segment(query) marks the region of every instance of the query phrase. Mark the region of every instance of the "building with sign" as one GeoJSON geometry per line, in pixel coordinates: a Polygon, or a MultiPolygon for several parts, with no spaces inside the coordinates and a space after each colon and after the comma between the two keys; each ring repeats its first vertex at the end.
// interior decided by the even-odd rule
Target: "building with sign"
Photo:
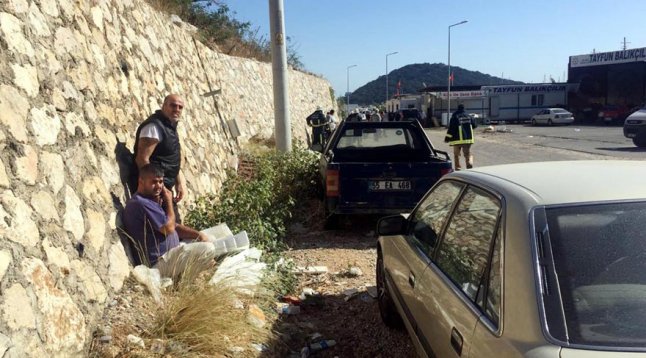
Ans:
{"type": "Polygon", "coordinates": [[[577,85],[569,85],[566,83],[550,83],[545,84],[504,85],[498,86],[483,86],[482,89],[485,100],[486,112],[486,117],[493,121],[520,122],[528,120],[534,115],[543,109],[556,107],[565,108],[568,106],[568,93],[576,90],[577,85]]]}
{"type": "MultiPolygon", "coordinates": [[[[460,104],[464,105],[466,112],[478,114],[482,118],[494,121],[519,122],[528,120],[539,111],[546,108],[567,106],[568,100],[568,92],[576,89],[576,85],[570,85],[566,83],[552,83],[546,84],[501,85],[495,86],[464,86],[452,87],[450,104],[452,109],[448,112],[454,112],[460,104]]],[[[432,96],[429,107],[436,118],[442,118],[447,112],[447,94],[446,87],[426,88],[426,93],[432,96]]]]}
{"type": "Polygon", "coordinates": [[[582,55],[570,56],[568,68],[568,83],[579,83],[579,90],[575,93],[571,93],[569,97],[570,107],[577,118],[585,118],[589,120],[597,119],[597,113],[605,108],[613,107],[623,109],[628,113],[633,108],[643,105],[646,100],[646,47],[618,51],[595,53],[582,55]]]}

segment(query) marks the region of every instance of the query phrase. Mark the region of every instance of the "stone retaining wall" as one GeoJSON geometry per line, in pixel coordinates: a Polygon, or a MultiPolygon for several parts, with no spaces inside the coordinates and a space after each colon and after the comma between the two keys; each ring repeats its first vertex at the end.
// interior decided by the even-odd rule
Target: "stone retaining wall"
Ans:
{"type": "MultiPolygon", "coordinates": [[[[116,229],[116,213],[125,203],[121,171],[116,159],[131,149],[136,126],[159,106],[166,93],[177,92],[185,98],[186,106],[179,130],[183,146],[183,166],[189,192],[180,210],[202,193],[217,192],[225,176],[225,169],[236,162],[240,144],[255,136],[270,137],[274,125],[271,65],[225,55],[210,50],[194,39],[191,27],[156,11],[140,0],[75,1],[71,0],[2,0],[0,7],[0,356],[83,356],[88,348],[93,328],[97,325],[107,301],[120,290],[130,268],[116,229]],[[233,138],[225,125],[230,120],[236,120],[242,136],[233,138]],[[211,98],[202,95],[217,89],[221,93],[211,98]]],[[[290,70],[290,111],[294,137],[305,140],[304,117],[318,105],[330,109],[334,104],[327,80],[290,70]]]]}

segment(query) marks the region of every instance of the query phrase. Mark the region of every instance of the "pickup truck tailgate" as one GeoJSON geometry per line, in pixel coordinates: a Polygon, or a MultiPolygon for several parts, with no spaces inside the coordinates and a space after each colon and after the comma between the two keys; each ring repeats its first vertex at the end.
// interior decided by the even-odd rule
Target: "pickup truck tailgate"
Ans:
{"type": "MultiPolygon", "coordinates": [[[[345,163],[339,167],[339,198],[337,209],[342,212],[346,209],[350,211],[357,209],[368,209],[373,208],[379,211],[389,210],[411,209],[418,200],[423,196],[445,171],[441,168],[444,163],[424,162],[415,162],[413,163],[390,163],[386,165],[373,163],[345,163]]],[[[450,163],[446,170],[450,169],[450,163]]]]}

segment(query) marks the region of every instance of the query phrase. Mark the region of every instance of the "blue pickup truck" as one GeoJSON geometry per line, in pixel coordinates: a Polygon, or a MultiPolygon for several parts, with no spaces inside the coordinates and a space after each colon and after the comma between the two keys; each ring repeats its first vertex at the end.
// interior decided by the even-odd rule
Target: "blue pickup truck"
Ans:
{"type": "Polygon", "coordinates": [[[337,216],[341,214],[391,214],[411,211],[426,192],[444,175],[452,171],[452,164],[447,153],[434,148],[417,119],[393,122],[370,122],[342,121],[322,151],[319,166],[324,193],[326,224],[326,228],[333,228],[336,224],[337,216]]]}

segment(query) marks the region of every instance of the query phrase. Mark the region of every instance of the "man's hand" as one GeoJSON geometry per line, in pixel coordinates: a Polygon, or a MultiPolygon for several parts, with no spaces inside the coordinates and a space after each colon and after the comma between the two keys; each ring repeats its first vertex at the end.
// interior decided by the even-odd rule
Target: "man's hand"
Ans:
{"type": "Polygon", "coordinates": [[[209,241],[207,236],[204,233],[200,232],[199,231],[198,236],[196,241],[204,242],[208,242],[209,241]]]}
{"type": "Polygon", "coordinates": [[[161,197],[162,202],[172,206],[172,202],[173,198],[172,196],[172,192],[164,186],[162,186],[162,190],[161,197]]]}
{"type": "Polygon", "coordinates": [[[185,188],[184,182],[184,178],[182,173],[181,170],[178,174],[176,181],[175,186],[174,185],[176,195],[172,199],[176,202],[180,202],[184,197],[186,193],[185,188]]]}

